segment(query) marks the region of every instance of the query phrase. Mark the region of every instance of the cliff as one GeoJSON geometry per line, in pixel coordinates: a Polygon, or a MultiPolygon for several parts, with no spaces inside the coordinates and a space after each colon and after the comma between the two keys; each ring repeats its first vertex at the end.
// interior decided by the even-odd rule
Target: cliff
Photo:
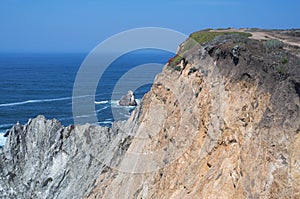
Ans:
{"type": "Polygon", "coordinates": [[[259,32],[252,30],[252,37],[244,32],[216,31],[202,31],[195,33],[179,47],[178,55],[167,63],[161,74],[157,75],[153,86],[127,121],[114,123],[112,128],[88,125],[72,125],[64,128],[57,120],[46,120],[42,115],[23,125],[17,125],[12,128],[5,146],[1,149],[0,168],[0,195],[4,198],[296,198],[300,197],[300,122],[299,118],[300,94],[300,65],[299,52],[298,41],[288,41],[287,36],[292,37],[290,32],[259,32]]]}

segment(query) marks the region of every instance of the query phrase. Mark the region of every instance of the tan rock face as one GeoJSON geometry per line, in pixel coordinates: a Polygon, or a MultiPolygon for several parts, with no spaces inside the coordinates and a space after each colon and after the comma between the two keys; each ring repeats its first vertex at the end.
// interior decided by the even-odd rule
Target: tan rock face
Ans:
{"type": "Polygon", "coordinates": [[[298,58],[288,54],[290,61],[286,67],[290,75],[284,79],[278,79],[269,62],[273,61],[261,46],[250,42],[239,44],[242,50],[239,63],[235,66],[230,57],[230,47],[236,43],[230,41],[225,44],[216,45],[214,50],[210,55],[206,53],[201,59],[198,51],[193,48],[193,52],[185,58],[190,63],[179,72],[166,65],[162,73],[158,75],[151,90],[143,99],[141,105],[132,115],[127,123],[127,127],[134,127],[131,134],[135,135],[129,148],[117,169],[111,169],[107,173],[101,174],[89,198],[300,198],[300,138],[299,99],[294,82],[299,82],[300,67],[298,58]],[[218,48],[228,55],[218,59],[214,54],[218,48]],[[258,54],[265,58],[262,62],[256,60],[254,54],[258,54]],[[266,73],[264,67],[270,67],[266,73]],[[257,49],[252,46],[256,45],[257,49]]]}

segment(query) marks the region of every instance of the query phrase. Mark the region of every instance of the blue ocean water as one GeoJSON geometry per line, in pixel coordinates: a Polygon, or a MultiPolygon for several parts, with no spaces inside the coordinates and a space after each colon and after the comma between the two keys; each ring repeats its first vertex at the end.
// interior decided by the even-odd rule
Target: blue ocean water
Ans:
{"type": "MultiPolygon", "coordinates": [[[[88,54],[69,54],[65,53],[57,54],[3,54],[0,54],[0,145],[4,144],[3,134],[17,122],[19,122],[23,124],[27,122],[29,118],[33,118],[41,114],[50,119],[55,118],[59,120],[66,126],[74,123],[72,112],[72,94],[74,81],[78,70],[87,55],[88,54]]],[[[105,72],[99,82],[99,86],[95,95],[95,108],[99,124],[110,126],[114,119],[112,112],[112,106],[116,109],[126,110],[123,116],[118,119],[127,119],[134,107],[119,107],[117,101],[112,101],[111,97],[114,86],[116,82],[125,73],[138,65],[150,63],[158,63],[162,64],[166,63],[173,54],[165,51],[150,49],[144,49],[131,52],[120,57],[111,64],[105,72]]],[[[151,84],[140,86],[134,93],[137,99],[141,99],[145,93],[150,90],[151,84]]],[[[77,117],[89,117],[83,115],[77,117]]]]}

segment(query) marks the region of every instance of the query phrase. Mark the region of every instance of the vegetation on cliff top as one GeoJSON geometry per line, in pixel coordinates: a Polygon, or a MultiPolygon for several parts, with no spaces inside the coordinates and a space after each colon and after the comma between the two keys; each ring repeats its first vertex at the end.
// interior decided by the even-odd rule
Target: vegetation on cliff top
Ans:
{"type": "MultiPolygon", "coordinates": [[[[243,37],[251,37],[252,35],[251,33],[243,32],[215,32],[204,30],[206,31],[199,31],[191,34],[187,42],[192,39],[196,41],[196,42],[200,44],[209,42],[211,41],[218,36],[226,35],[237,34],[243,37]]],[[[186,48],[188,49],[187,46],[186,48]]]]}
{"type": "Polygon", "coordinates": [[[191,34],[187,40],[185,42],[183,47],[179,53],[181,54],[181,56],[177,54],[177,55],[169,60],[169,65],[175,67],[173,66],[177,66],[179,64],[183,54],[188,50],[200,44],[207,43],[213,40],[218,36],[229,35],[236,34],[243,37],[251,37],[252,35],[251,33],[243,32],[218,31],[214,32],[210,30],[212,29],[205,29],[207,30],[202,30],[191,34]]]}

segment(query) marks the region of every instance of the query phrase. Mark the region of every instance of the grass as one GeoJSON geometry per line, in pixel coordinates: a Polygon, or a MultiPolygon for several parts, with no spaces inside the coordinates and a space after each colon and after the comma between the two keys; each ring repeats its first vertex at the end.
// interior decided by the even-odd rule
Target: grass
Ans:
{"type": "Polygon", "coordinates": [[[175,57],[171,58],[169,61],[169,66],[173,67],[177,66],[180,62],[182,58],[182,57],[176,54],[175,57]]]}
{"type": "Polygon", "coordinates": [[[253,35],[251,33],[241,32],[214,32],[202,31],[198,31],[200,32],[196,32],[190,35],[190,38],[194,39],[196,42],[200,44],[209,42],[211,41],[218,36],[224,35],[228,35],[237,34],[243,37],[249,37],[253,35]]]}
{"type": "Polygon", "coordinates": [[[217,36],[228,35],[236,34],[243,37],[249,37],[253,35],[251,33],[241,32],[212,32],[205,30],[203,31],[196,32],[191,34],[189,38],[186,42],[184,46],[184,51],[185,51],[194,47],[195,45],[200,44],[207,43],[211,41],[217,37],[217,36]]]}

